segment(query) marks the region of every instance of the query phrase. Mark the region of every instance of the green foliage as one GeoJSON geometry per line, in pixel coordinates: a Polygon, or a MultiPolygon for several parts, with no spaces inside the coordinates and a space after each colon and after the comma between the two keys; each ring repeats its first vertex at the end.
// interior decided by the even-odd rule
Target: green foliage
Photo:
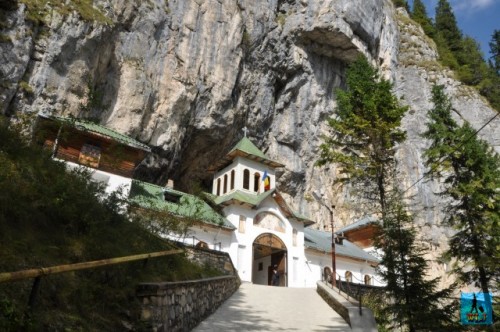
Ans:
{"type": "Polygon", "coordinates": [[[29,84],[28,82],[24,81],[20,81],[19,84],[19,89],[24,92],[28,94],[33,94],[33,89],[29,84]]]}
{"type": "Polygon", "coordinates": [[[402,7],[406,9],[408,12],[410,11],[408,3],[406,0],[393,0],[394,5],[398,8],[398,7],[402,7]]]}
{"type": "Polygon", "coordinates": [[[79,0],[61,1],[39,0],[19,0],[19,3],[25,4],[27,8],[27,19],[37,23],[49,23],[51,12],[53,10],[65,16],[74,12],[78,13],[83,20],[95,22],[103,24],[112,24],[112,20],[104,15],[100,9],[94,7],[93,0],[79,0]]]}
{"type": "MultiPolygon", "coordinates": [[[[140,223],[133,223],[123,213],[123,199],[119,193],[105,194],[104,187],[90,180],[90,174],[83,171],[67,172],[65,165],[50,158],[49,152],[29,144],[7,126],[1,118],[0,130],[0,271],[5,272],[131,255],[171,249],[173,245],[144,229],[140,223]]],[[[0,331],[60,331],[64,330],[87,331],[116,331],[125,329],[122,322],[135,326],[139,318],[140,304],[135,297],[135,287],[139,282],[188,280],[213,275],[213,271],[189,262],[181,254],[155,259],[43,277],[39,294],[31,312],[27,310],[27,302],[33,280],[0,284],[0,331]]]]}
{"type": "Polygon", "coordinates": [[[413,3],[413,9],[410,16],[413,20],[421,25],[426,35],[432,37],[434,34],[434,27],[432,22],[430,18],[428,17],[426,9],[424,3],[420,0],[414,0],[413,3]]]}
{"type": "Polygon", "coordinates": [[[93,114],[97,112],[102,112],[104,107],[102,101],[104,97],[102,91],[95,88],[92,78],[87,78],[87,93],[85,101],[79,105],[80,111],[87,113],[86,116],[93,114]]]}
{"type": "Polygon", "coordinates": [[[430,147],[426,150],[424,155],[426,164],[430,169],[430,174],[443,179],[444,189],[441,194],[451,200],[446,208],[447,214],[445,221],[448,225],[454,228],[456,232],[449,241],[450,248],[445,257],[455,259],[453,270],[465,284],[474,283],[487,293],[493,287],[497,287],[500,276],[497,267],[500,244],[500,191],[500,156],[485,142],[476,137],[474,129],[466,122],[461,127],[451,118],[451,104],[449,99],[445,94],[442,86],[434,86],[433,91],[433,98],[434,108],[429,112],[430,118],[427,131],[422,135],[431,141],[430,147]],[[491,282],[496,280],[496,284],[491,282]]]}
{"type": "Polygon", "coordinates": [[[439,0],[438,4],[436,8],[435,21],[435,26],[436,32],[442,36],[443,40],[451,51],[456,52],[461,50],[461,46],[462,34],[457,24],[456,19],[451,6],[447,0],[439,0]]]}
{"type": "MultiPolygon", "coordinates": [[[[476,87],[481,95],[485,96],[494,109],[500,110],[500,77],[497,62],[490,61],[490,65],[485,61],[483,55],[480,50],[479,44],[472,38],[467,36],[463,37],[461,32],[458,27],[450,4],[445,0],[440,0],[436,9],[436,20],[432,34],[437,46],[441,63],[456,71],[458,78],[465,84],[476,87]]],[[[492,38],[491,47],[492,59],[498,59],[498,48],[500,37],[499,31],[494,31],[492,38]]],[[[422,25],[424,29],[428,29],[426,19],[418,18],[413,18],[422,25]]],[[[421,0],[416,0],[414,6],[416,5],[421,0]]]]}
{"type": "Polygon", "coordinates": [[[344,176],[343,180],[361,184],[365,192],[369,190],[366,184],[373,184],[373,190],[367,195],[379,202],[379,207],[383,210],[385,191],[388,186],[389,175],[394,165],[394,155],[396,145],[405,139],[405,132],[400,128],[401,120],[408,108],[400,106],[397,99],[391,92],[392,86],[390,82],[381,78],[375,68],[371,66],[364,57],[360,57],[347,69],[347,91],[337,90],[338,102],[335,118],[329,118],[328,124],[332,130],[332,136],[324,138],[324,142],[320,147],[320,157],[316,165],[324,165],[328,163],[335,163],[339,165],[344,176]]]}
{"type": "Polygon", "coordinates": [[[375,246],[383,252],[379,272],[387,284],[385,288],[386,295],[389,299],[381,309],[381,316],[389,318],[391,328],[395,329],[399,326],[404,327],[409,331],[435,331],[448,329],[456,332],[456,324],[452,322],[454,308],[453,304],[446,302],[452,290],[448,289],[437,291],[437,285],[440,278],[430,279],[426,278],[429,263],[422,257],[426,252],[421,246],[416,243],[416,231],[413,225],[413,218],[408,212],[399,195],[397,195],[388,201],[385,217],[381,229],[377,235],[375,246]]]}
{"type": "Polygon", "coordinates": [[[457,53],[457,60],[460,65],[458,68],[458,75],[460,80],[466,84],[473,86],[479,85],[488,74],[488,66],[484,60],[478,43],[472,38],[467,36],[461,41],[461,52],[457,53]]]}
{"type": "Polygon", "coordinates": [[[498,77],[500,74],[500,30],[494,30],[491,41],[489,42],[491,58],[490,56],[491,63],[491,66],[494,70],[498,77]]]}

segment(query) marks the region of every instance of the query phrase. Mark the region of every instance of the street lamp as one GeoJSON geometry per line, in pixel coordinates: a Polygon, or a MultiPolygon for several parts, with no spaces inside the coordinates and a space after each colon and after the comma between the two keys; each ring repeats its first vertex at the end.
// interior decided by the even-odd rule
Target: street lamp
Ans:
{"type": "Polygon", "coordinates": [[[327,206],[324,202],[316,192],[311,193],[313,196],[319,204],[325,207],[328,211],[330,215],[331,230],[332,234],[331,243],[332,267],[332,286],[336,288],[336,256],[335,245],[334,228],[333,213],[333,209],[335,209],[334,205],[331,206],[331,208],[327,206]]]}

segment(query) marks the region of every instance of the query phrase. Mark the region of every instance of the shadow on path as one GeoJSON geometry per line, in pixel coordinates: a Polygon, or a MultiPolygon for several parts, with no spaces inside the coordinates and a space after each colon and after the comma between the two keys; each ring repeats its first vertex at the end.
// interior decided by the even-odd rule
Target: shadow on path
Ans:
{"type": "Polygon", "coordinates": [[[338,332],[351,330],[346,322],[324,302],[314,289],[272,287],[243,283],[239,289],[212,315],[196,327],[193,331],[316,331],[329,331],[338,332]]]}

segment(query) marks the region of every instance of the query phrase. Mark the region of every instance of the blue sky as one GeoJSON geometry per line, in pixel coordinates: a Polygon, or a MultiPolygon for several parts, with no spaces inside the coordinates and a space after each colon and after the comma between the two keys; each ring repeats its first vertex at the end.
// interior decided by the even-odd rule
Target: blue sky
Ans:
{"type": "MultiPolygon", "coordinates": [[[[480,43],[483,54],[486,58],[490,56],[488,43],[490,42],[492,33],[495,29],[500,30],[500,0],[448,0],[452,6],[459,26],[463,33],[472,37],[480,43]]],[[[423,0],[429,16],[434,17],[435,10],[438,0],[423,0]]],[[[413,0],[409,0],[410,4],[412,4],[413,0]]]]}

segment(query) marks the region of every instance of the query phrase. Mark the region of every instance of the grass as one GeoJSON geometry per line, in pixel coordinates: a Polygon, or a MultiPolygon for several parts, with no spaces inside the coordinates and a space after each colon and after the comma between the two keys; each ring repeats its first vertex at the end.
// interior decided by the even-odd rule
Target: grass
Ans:
{"type": "Polygon", "coordinates": [[[64,1],[36,0],[17,0],[21,3],[25,4],[27,8],[27,18],[33,22],[42,23],[48,23],[51,11],[54,10],[64,16],[67,16],[76,11],[84,21],[95,22],[110,25],[113,23],[111,19],[105,15],[101,9],[97,8],[93,5],[93,0],[71,0],[66,2],[64,1]]]}
{"type": "MultiPolygon", "coordinates": [[[[117,195],[105,196],[102,187],[90,181],[87,173],[67,173],[63,164],[52,160],[48,151],[44,151],[36,144],[30,144],[6,126],[0,117],[0,213],[0,272],[7,272],[145,253],[172,249],[174,245],[145,230],[139,222],[133,222],[118,211],[122,202],[117,195]]],[[[218,271],[191,263],[184,255],[174,255],[154,259],[42,277],[36,303],[30,310],[27,306],[33,280],[0,283],[0,331],[125,331],[124,324],[139,330],[140,303],[135,296],[136,285],[141,282],[192,280],[217,275],[218,271]]]]}

